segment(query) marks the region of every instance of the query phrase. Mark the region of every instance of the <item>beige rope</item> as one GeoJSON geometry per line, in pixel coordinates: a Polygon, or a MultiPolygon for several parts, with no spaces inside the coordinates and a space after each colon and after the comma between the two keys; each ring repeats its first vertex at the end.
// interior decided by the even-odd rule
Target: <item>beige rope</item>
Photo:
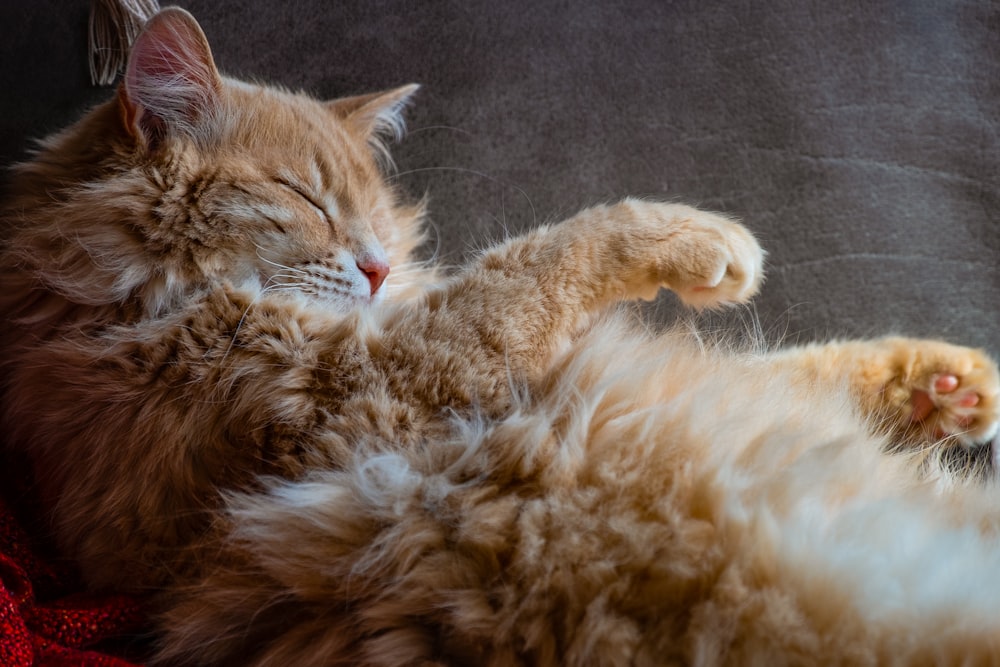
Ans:
{"type": "Polygon", "coordinates": [[[93,85],[111,85],[125,65],[130,47],[148,19],[158,12],[160,8],[157,0],[92,0],[89,27],[90,74],[93,85]]]}

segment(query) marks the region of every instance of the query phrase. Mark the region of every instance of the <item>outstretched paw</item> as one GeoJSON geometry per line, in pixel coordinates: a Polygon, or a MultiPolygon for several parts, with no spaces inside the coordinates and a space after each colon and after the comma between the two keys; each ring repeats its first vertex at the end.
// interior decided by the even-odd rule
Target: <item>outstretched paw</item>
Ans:
{"type": "Polygon", "coordinates": [[[746,302],[757,292],[763,279],[763,262],[765,254],[754,236],[742,225],[723,216],[680,205],[655,205],[669,220],[670,235],[663,246],[667,251],[660,260],[658,270],[660,283],[672,290],[687,304],[699,308],[721,306],[746,302]]]}
{"type": "Polygon", "coordinates": [[[937,344],[928,367],[913,374],[906,384],[909,392],[907,421],[912,429],[917,429],[927,441],[951,439],[965,445],[986,442],[996,435],[1000,418],[998,399],[1000,392],[1000,382],[995,364],[980,351],[937,344]]]}
{"type": "Polygon", "coordinates": [[[719,239],[707,248],[712,252],[705,252],[704,247],[699,249],[701,254],[692,256],[692,264],[696,259],[702,266],[695,265],[685,283],[674,280],[674,290],[683,301],[689,305],[700,308],[747,302],[757,291],[763,276],[763,252],[753,236],[742,226],[722,218],[708,219],[704,217],[699,221],[705,226],[698,234],[692,235],[692,239],[717,234],[719,239]]]}

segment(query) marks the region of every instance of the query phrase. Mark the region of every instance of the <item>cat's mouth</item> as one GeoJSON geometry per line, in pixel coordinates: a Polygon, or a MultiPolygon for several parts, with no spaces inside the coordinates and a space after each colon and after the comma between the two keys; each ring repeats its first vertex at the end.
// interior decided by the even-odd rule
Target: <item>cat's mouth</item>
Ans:
{"type": "Polygon", "coordinates": [[[380,258],[355,259],[351,256],[349,261],[343,260],[298,266],[265,260],[270,272],[260,276],[260,287],[263,292],[276,295],[283,294],[302,296],[321,303],[326,307],[332,306],[338,310],[347,311],[376,304],[383,300],[387,292],[388,262],[380,258]]]}
{"type": "Polygon", "coordinates": [[[354,291],[326,290],[301,290],[306,296],[320,303],[326,308],[331,308],[339,312],[349,312],[360,309],[372,307],[384,301],[387,289],[381,284],[379,289],[368,294],[364,294],[354,291]]]}

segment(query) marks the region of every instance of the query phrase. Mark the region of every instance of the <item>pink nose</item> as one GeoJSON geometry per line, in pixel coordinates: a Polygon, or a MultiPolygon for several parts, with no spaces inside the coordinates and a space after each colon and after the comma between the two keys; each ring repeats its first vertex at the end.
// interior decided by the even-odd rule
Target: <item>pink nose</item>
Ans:
{"type": "Polygon", "coordinates": [[[389,266],[386,262],[379,260],[367,259],[357,261],[357,266],[368,279],[371,287],[371,295],[375,294],[383,284],[390,270],[389,266]]]}

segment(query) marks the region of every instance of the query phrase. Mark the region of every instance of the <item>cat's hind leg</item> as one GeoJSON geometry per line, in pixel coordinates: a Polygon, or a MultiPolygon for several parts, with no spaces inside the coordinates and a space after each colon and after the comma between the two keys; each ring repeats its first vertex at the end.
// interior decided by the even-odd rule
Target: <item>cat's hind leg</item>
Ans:
{"type": "Polygon", "coordinates": [[[898,370],[882,390],[882,400],[890,411],[894,412],[908,435],[922,441],[953,440],[966,445],[984,442],[996,436],[1000,414],[998,399],[1000,388],[996,364],[983,351],[932,341],[892,338],[879,341],[890,357],[895,357],[898,370]]]}
{"type": "Polygon", "coordinates": [[[996,435],[1000,418],[1000,374],[995,363],[984,351],[931,340],[896,337],[888,337],[867,341],[845,341],[811,345],[781,351],[774,356],[775,363],[795,368],[809,378],[823,382],[846,381],[866,413],[889,427],[901,442],[912,444],[944,442],[969,446],[988,441],[996,435]]]}

